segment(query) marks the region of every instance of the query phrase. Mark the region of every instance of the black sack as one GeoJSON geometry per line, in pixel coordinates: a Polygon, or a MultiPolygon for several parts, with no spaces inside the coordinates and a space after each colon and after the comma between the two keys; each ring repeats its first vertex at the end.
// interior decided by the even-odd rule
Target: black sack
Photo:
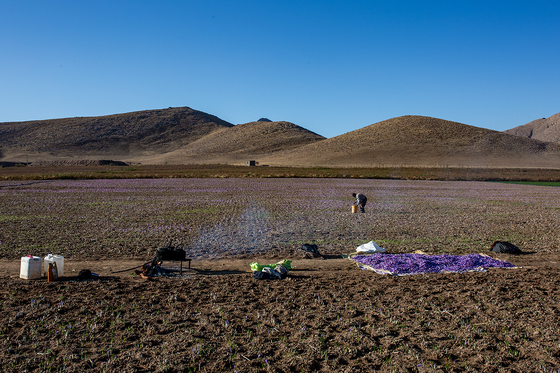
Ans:
{"type": "Polygon", "coordinates": [[[157,249],[155,257],[156,257],[156,261],[160,262],[165,260],[166,261],[181,261],[185,260],[186,256],[186,252],[184,249],[169,247],[162,247],[157,249]]]}
{"type": "Polygon", "coordinates": [[[315,254],[319,254],[318,251],[318,246],[314,244],[303,244],[302,249],[305,252],[313,253],[315,254]]]}
{"type": "Polygon", "coordinates": [[[271,274],[266,272],[260,271],[254,271],[253,274],[253,278],[256,279],[261,280],[265,280],[272,279],[272,278],[271,274]]]}
{"type": "Polygon", "coordinates": [[[91,270],[87,269],[81,269],[79,273],[78,278],[81,280],[91,279],[92,278],[92,274],[91,270]]]}
{"type": "Polygon", "coordinates": [[[513,244],[509,242],[503,241],[495,241],[491,246],[491,251],[497,253],[517,254],[521,254],[522,252],[518,247],[513,244]]]}

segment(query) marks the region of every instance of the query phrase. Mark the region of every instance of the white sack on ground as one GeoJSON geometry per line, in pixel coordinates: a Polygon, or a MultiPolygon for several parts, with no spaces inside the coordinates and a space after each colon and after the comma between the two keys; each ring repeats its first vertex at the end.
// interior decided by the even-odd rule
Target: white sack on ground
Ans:
{"type": "Polygon", "coordinates": [[[380,247],[380,246],[373,241],[361,245],[357,247],[357,252],[376,253],[381,253],[385,252],[385,249],[380,247]]]}

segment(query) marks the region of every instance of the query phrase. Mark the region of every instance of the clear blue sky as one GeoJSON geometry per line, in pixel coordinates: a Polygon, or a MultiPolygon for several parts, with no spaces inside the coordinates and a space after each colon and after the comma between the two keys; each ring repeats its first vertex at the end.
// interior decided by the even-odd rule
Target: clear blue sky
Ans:
{"type": "Polygon", "coordinates": [[[492,1],[449,0],[441,1],[321,1],[261,0],[227,1],[211,0],[189,1],[87,1],[1,0],[0,5],[0,122],[105,115],[173,106],[186,106],[209,113],[235,124],[245,123],[264,117],[292,122],[327,137],[337,136],[389,118],[404,115],[425,115],[500,131],[560,112],[560,0],[492,1]]]}

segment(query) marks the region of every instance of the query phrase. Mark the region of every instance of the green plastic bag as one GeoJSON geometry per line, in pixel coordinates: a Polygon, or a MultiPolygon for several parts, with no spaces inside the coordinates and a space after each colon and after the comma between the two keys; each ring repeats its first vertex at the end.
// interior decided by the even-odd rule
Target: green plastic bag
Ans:
{"type": "Polygon", "coordinates": [[[290,260],[284,259],[284,260],[277,263],[271,264],[260,265],[258,262],[252,262],[250,266],[252,271],[262,271],[262,269],[266,267],[271,268],[275,268],[278,264],[283,265],[286,269],[291,270],[291,265],[292,261],[290,260]]]}
{"type": "Polygon", "coordinates": [[[292,260],[290,260],[284,259],[283,261],[278,263],[279,264],[283,265],[286,269],[291,270],[292,268],[291,266],[292,260]]]}

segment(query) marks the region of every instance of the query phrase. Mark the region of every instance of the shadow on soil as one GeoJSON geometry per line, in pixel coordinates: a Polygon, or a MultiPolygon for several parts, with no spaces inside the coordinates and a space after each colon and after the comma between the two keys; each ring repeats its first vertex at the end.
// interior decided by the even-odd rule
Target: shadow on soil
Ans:
{"type": "Polygon", "coordinates": [[[191,268],[190,271],[195,271],[197,274],[202,275],[210,276],[221,275],[227,275],[242,274],[246,274],[247,272],[235,270],[201,270],[193,268],[191,268]]]}

